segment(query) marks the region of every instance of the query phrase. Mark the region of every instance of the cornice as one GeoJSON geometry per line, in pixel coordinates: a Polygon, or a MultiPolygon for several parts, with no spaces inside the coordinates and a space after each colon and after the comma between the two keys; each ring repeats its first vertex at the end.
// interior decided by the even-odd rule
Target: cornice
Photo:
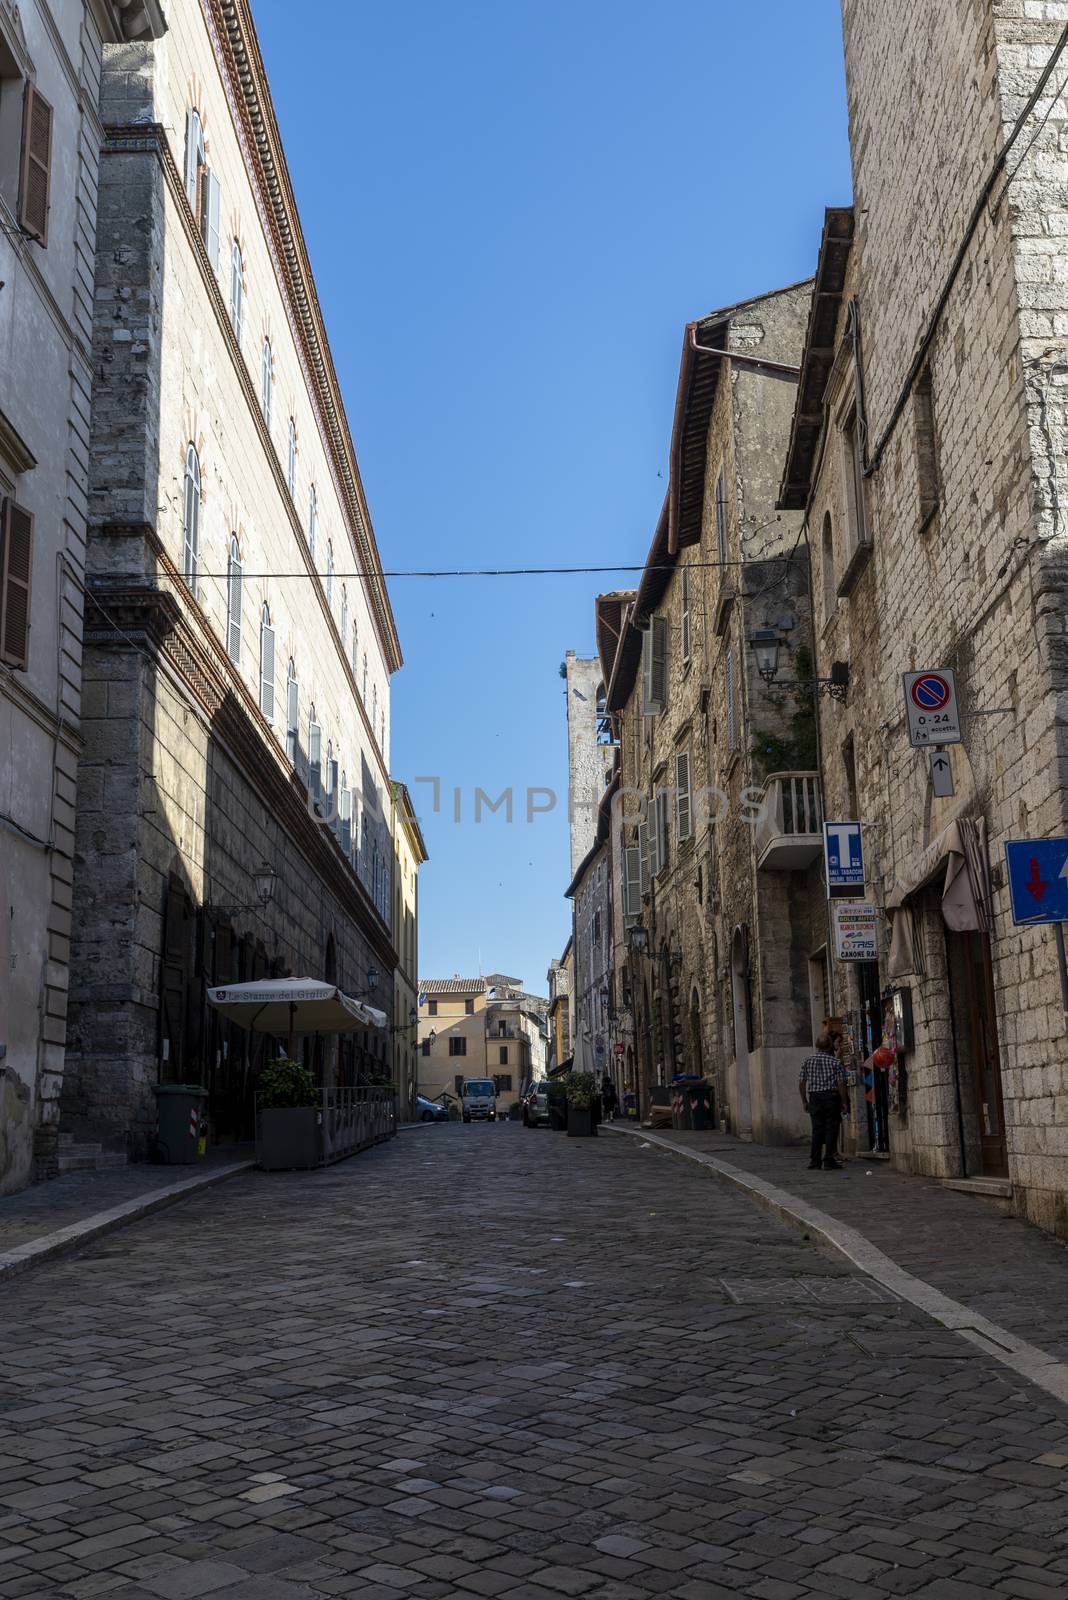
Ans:
{"type": "MultiPolygon", "coordinates": [[[[127,154],[154,154],[162,169],[173,201],[181,217],[215,315],[216,325],[230,352],[231,359],[281,501],[288,514],[291,531],[306,568],[315,581],[310,585],[328,628],[385,784],[391,782],[376,729],[372,725],[353,671],[346,641],[342,640],[308,544],[305,528],[290,494],[280,458],[264,418],[253,380],[233,328],[220,284],[188,200],[184,184],[162,124],[108,125],[102,154],[112,156],[127,154]]],[[[151,539],[156,540],[155,530],[149,530],[151,539]]]]}
{"type": "Polygon", "coordinates": [[[348,422],[318,298],[264,66],[248,0],[201,0],[205,17],[247,145],[289,307],[328,444],[361,569],[370,575],[366,582],[380,639],[390,673],[403,665],[400,643],[385,582],[348,422]]]}

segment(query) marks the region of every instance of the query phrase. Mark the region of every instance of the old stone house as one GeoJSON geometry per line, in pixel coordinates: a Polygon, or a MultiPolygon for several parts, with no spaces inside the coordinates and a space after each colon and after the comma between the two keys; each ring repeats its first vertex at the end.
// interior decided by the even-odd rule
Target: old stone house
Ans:
{"type": "Polygon", "coordinates": [[[96,109],[104,44],[159,35],[166,26],[157,0],[129,7],[99,0],[59,5],[49,0],[0,0],[0,636],[0,1101],[0,1194],[56,1171],[69,990],[75,793],[82,708],[82,631],[93,306],[91,296],[101,134],[96,109]]]}
{"type": "Polygon", "coordinates": [[[1068,1096],[1065,1031],[1054,929],[1013,923],[1004,843],[1068,834],[1065,724],[1064,403],[1068,283],[1063,235],[1068,111],[1055,89],[1063,77],[1068,5],[952,4],[935,10],[915,0],[892,15],[868,0],[845,0],[844,23],[856,218],[829,212],[781,503],[805,512],[821,624],[816,635],[819,671],[835,658],[849,662],[848,709],[820,706],[826,805],[863,821],[868,892],[886,916],[877,969],[834,972],[834,1004],[855,1017],[861,1047],[885,1040],[893,1065],[870,1089],[893,1161],[909,1169],[1010,1194],[1016,1209],[1043,1225],[1068,1234],[1068,1096]],[[954,793],[935,795],[928,751],[908,743],[903,672],[954,670],[963,741],[947,748],[954,793]],[[923,39],[924,71],[917,73],[900,37],[923,39]]]}
{"type": "MultiPolygon", "coordinates": [[[[153,1088],[160,1080],[204,1082],[214,1136],[248,1136],[255,1075],[272,1043],[223,1023],[204,1003],[208,984],[286,973],[337,981],[347,992],[388,1002],[394,986],[388,723],[390,678],[402,659],[361,482],[247,0],[200,0],[175,8],[163,40],[106,47],[100,101],[105,134],[95,280],[84,740],[77,815],[74,964],[63,1116],[71,1132],[140,1157],[152,1148],[156,1118],[153,1088]]],[[[325,1084],[389,1076],[388,1035],[374,1032],[303,1048],[325,1084]]]]}
{"type": "Polygon", "coordinates": [[[798,977],[807,956],[813,899],[795,869],[819,848],[818,797],[805,662],[809,618],[807,564],[798,540],[801,517],[775,511],[778,476],[789,430],[811,286],[805,282],[717,312],[686,328],[671,449],[669,489],[636,598],[627,612],[608,683],[606,705],[621,742],[619,872],[626,939],[616,965],[633,1006],[637,1070],[643,1112],[653,1091],[684,1070],[714,1077],[719,1120],[744,1136],[787,1140],[802,1131],[796,1067],[811,1038],[811,1013],[798,977]],[[773,693],[760,678],[754,640],[773,625],[784,633],[783,680],[773,693]],[[784,847],[782,835],[795,833],[795,810],[805,835],[784,847]]]}
{"type": "Polygon", "coordinates": [[[612,1060],[612,982],[613,964],[612,941],[614,888],[611,868],[610,823],[618,790],[618,777],[611,780],[596,811],[594,837],[583,859],[579,862],[565,895],[573,905],[573,984],[574,1030],[572,1047],[574,1070],[593,1073],[600,1079],[612,1060]]]}
{"type": "Polygon", "coordinates": [[[421,979],[419,1001],[419,1093],[437,1101],[443,1094],[458,1095],[464,1078],[494,1078],[496,1086],[498,1111],[507,1112],[530,1081],[544,1077],[547,1066],[549,1000],[523,991],[521,979],[496,974],[471,978],[421,979]]]}

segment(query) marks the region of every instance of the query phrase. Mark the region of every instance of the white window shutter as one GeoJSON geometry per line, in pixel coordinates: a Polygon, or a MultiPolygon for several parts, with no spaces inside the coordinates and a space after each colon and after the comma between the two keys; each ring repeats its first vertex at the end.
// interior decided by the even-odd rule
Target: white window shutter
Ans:
{"type": "Polygon", "coordinates": [[[261,628],[261,710],[268,721],[273,721],[275,706],[275,629],[265,622],[261,628]]]}
{"type": "Polygon", "coordinates": [[[688,752],[679,752],[676,757],[677,819],[678,838],[680,843],[692,836],[692,811],[690,765],[690,757],[688,752]]]}
{"type": "Polygon", "coordinates": [[[652,703],[652,628],[650,623],[642,637],[642,709],[643,715],[652,715],[655,709],[652,703]]]}
{"type": "Polygon", "coordinates": [[[194,108],[187,112],[186,125],[185,166],[185,188],[192,211],[197,214],[197,183],[199,160],[199,150],[201,139],[201,127],[199,114],[194,108]]]}
{"type": "Polygon", "coordinates": [[[624,914],[627,919],[635,921],[640,920],[642,892],[640,847],[630,845],[624,852],[624,914]]]}
{"type": "Polygon", "coordinates": [[[299,681],[294,678],[289,678],[287,684],[287,749],[292,765],[297,766],[299,744],[299,681]]]}
{"type": "Polygon", "coordinates": [[[231,556],[229,563],[228,625],[227,647],[230,658],[236,664],[240,663],[242,628],[242,596],[243,562],[231,556]]]}
{"type": "Polygon", "coordinates": [[[652,698],[657,710],[662,710],[667,703],[667,617],[659,616],[652,619],[652,698]]]}
{"type": "Polygon", "coordinates": [[[221,192],[218,178],[209,169],[205,169],[203,181],[203,208],[202,223],[204,240],[213,269],[217,274],[219,270],[220,253],[221,192]]]}
{"type": "Polygon", "coordinates": [[[309,726],[309,787],[314,798],[318,799],[321,789],[321,726],[313,720],[309,726]]]}

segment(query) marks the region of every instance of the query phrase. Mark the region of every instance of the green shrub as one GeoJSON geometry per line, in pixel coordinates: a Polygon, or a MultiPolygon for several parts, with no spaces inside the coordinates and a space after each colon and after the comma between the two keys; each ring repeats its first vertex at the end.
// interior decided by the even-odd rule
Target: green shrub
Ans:
{"type": "Polygon", "coordinates": [[[596,1077],[588,1072],[572,1072],[565,1078],[565,1089],[568,1105],[580,1109],[587,1109],[592,1106],[598,1094],[598,1086],[596,1077]]]}
{"type": "Polygon", "coordinates": [[[271,1061],[261,1075],[258,1086],[261,1108],[274,1109],[305,1107],[315,1104],[319,1097],[313,1076],[304,1065],[290,1058],[278,1058],[271,1061]]]}

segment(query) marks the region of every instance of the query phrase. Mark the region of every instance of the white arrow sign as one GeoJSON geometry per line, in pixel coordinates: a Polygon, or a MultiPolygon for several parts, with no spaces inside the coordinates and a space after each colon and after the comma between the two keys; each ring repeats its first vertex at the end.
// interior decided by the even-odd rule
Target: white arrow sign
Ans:
{"type": "Polygon", "coordinates": [[[928,751],[933,794],[936,798],[954,797],[955,790],[951,763],[947,752],[940,748],[933,748],[928,751]]]}

